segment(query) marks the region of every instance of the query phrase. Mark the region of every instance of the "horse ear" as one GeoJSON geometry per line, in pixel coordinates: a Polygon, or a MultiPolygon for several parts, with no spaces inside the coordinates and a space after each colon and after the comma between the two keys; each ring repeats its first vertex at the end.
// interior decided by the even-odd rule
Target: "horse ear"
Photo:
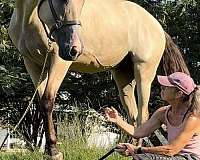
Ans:
{"type": "Polygon", "coordinates": [[[70,1],[68,0],[60,0],[63,2],[68,3],[70,1]]]}
{"type": "Polygon", "coordinates": [[[69,0],[64,0],[67,5],[69,2],[69,0]]]}

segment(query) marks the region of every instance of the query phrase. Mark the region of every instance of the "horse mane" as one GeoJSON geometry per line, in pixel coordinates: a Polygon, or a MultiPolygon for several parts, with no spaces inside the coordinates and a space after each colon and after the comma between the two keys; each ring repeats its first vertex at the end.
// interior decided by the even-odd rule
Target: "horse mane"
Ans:
{"type": "Polygon", "coordinates": [[[164,73],[166,75],[173,74],[171,73],[178,72],[183,72],[189,75],[190,75],[190,73],[182,55],[181,51],[180,51],[178,46],[174,43],[171,37],[165,32],[166,41],[166,45],[164,53],[161,61],[163,65],[164,73]]]}

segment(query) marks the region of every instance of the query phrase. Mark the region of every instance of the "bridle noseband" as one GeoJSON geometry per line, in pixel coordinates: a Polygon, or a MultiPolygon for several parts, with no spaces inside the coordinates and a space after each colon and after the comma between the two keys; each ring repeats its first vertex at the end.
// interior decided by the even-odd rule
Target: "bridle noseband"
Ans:
{"type": "Polygon", "coordinates": [[[48,32],[45,24],[42,20],[39,15],[39,11],[41,6],[45,0],[41,0],[38,6],[38,11],[37,9],[38,15],[38,16],[43,26],[47,36],[51,41],[55,42],[55,41],[52,37],[52,33],[55,31],[60,29],[61,28],[65,26],[77,25],[81,25],[81,22],[76,20],[68,21],[60,20],[57,15],[53,5],[52,0],[48,0],[49,6],[52,13],[53,17],[55,21],[55,23],[51,28],[49,34],[48,32]]]}

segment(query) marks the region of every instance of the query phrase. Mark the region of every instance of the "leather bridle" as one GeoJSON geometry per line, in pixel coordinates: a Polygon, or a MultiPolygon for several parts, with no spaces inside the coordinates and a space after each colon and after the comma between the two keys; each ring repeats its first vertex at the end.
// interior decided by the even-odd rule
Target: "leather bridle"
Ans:
{"type": "MultiPolygon", "coordinates": [[[[55,41],[52,36],[53,32],[60,29],[65,26],[77,25],[81,25],[81,22],[76,20],[68,21],[63,20],[65,19],[61,20],[59,19],[57,15],[53,5],[52,0],[48,0],[49,6],[52,13],[53,17],[55,21],[55,25],[54,23],[53,26],[51,28],[49,34],[48,32],[45,24],[42,20],[39,15],[39,11],[41,6],[45,0],[41,0],[38,6],[37,13],[38,11],[38,16],[42,24],[47,36],[51,41],[55,42],[55,41]]],[[[69,2],[69,0],[68,0],[68,4],[69,2]]]]}

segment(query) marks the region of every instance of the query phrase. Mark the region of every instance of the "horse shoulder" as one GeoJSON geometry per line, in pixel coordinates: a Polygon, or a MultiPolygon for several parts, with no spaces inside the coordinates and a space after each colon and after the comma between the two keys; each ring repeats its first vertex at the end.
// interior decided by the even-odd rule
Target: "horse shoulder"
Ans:
{"type": "Polygon", "coordinates": [[[165,38],[164,31],[162,27],[158,21],[147,11],[142,7],[135,3],[131,2],[124,2],[124,7],[125,7],[127,11],[127,15],[129,18],[129,46],[131,46],[131,49],[135,56],[135,60],[142,61],[149,61],[152,57],[160,59],[160,57],[164,50],[165,46],[165,38]]]}

